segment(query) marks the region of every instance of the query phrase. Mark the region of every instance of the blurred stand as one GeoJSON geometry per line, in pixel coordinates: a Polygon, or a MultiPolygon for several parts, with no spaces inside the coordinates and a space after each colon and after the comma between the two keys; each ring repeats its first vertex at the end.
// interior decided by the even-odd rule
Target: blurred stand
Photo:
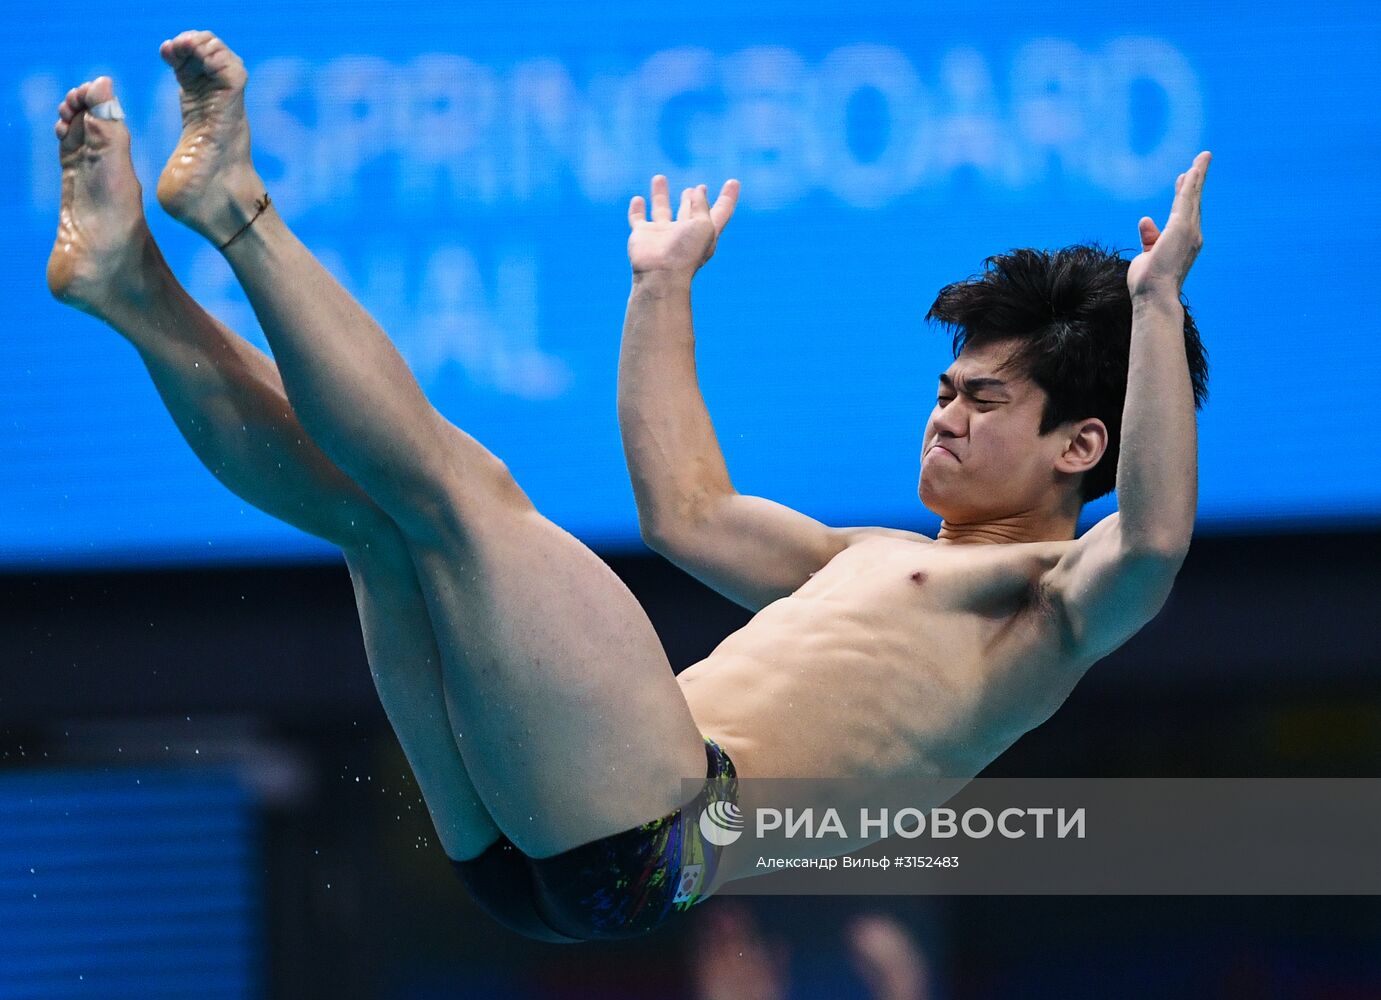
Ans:
{"type": "MultiPolygon", "coordinates": [[[[812,976],[792,976],[792,943],[779,930],[767,931],[751,905],[737,900],[720,900],[711,902],[693,937],[690,953],[694,1000],[821,1000],[843,996],[838,982],[822,983],[812,976]]],[[[933,984],[934,972],[916,934],[900,918],[881,911],[852,916],[845,924],[841,943],[828,951],[850,965],[859,982],[846,994],[861,1000],[939,1000],[933,984]]]]}
{"type": "Polygon", "coordinates": [[[185,716],[171,717],[137,717],[114,719],[65,719],[40,729],[45,764],[74,766],[102,764],[169,766],[200,766],[223,765],[231,768],[240,782],[265,809],[294,809],[316,796],[320,779],[310,758],[301,748],[273,735],[265,718],[241,715],[185,716]]]}

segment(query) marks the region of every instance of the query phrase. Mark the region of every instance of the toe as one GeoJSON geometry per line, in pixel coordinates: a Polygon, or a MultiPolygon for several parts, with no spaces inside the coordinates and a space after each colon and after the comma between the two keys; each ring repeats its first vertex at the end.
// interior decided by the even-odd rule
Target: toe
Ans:
{"type": "Polygon", "coordinates": [[[85,114],[79,114],[72,119],[70,123],[59,123],[60,132],[59,136],[61,153],[66,154],[81,147],[85,134],[85,114]]]}
{"type": "Polygon", "coordinates": [[[191,58],[204,59],[206,55],[205,49],[209,43],[216,40],[214,35],[208,31],[198,30],[183,31],[170,44],[170,61],[178,69],[191,58]]]}
{"type": "Polygon", "coordinates": [[[219,38],[212,37],[212,38],[198,45],[196,50],[198,55],[204,60],[217,52],[226,48],[223,42],[219,38]]]}
{"type": "Polygon", "coordinates": [[[101,76],[91,83],[86,92],[86,107],[93,107],[98,104],[111,100],[113,96],[113,80],[108,76],[101,76]]]}

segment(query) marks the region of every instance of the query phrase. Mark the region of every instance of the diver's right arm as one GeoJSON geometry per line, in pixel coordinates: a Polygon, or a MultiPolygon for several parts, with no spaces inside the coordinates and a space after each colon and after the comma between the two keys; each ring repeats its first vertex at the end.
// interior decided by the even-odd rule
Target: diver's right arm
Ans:
{"type": "Polygon", "coordinates": [[[707,586],[753,611],[793,592],[864,529],[835,529],[765,498],[741,495],[733,487],[696,376],[690,293],[693,275],[710,256],[737,200],[738,182],[728,182],[712,209],[702,188],[683,191],[679,217],[673,222],[664,177],[653,180],[652,221],[647,221],[641,196],[631,203],[629,253],[634,273],[623,333],[618,376],[618,420],[645,543],[707,586]]]}

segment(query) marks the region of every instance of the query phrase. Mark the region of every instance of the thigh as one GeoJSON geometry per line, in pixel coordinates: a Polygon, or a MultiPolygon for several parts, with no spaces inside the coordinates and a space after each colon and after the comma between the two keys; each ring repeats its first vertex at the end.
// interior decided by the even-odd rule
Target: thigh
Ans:
{"type": "Polygon", "coordinates": [[[703,780],[705,761],[703,742],[653,626],[631,592],[596,554],[528,504],[515,487],[454,497],[445,525],[409,543],[434,626],[466,766],[499,828],[528,856],[546,857],[664,815],[681,805],[684,779],[703,780]]]}
{"type": "Polygon", "coordinates": [[[375,532],[368,541],[346,551],[371,674],[383,706],[416,779],[446,854],[454,861],[475,858],[500,837],[499,831],[475,790],[457,746],[444,691],[439,653],[416,573],[401,534],[394,530],[375,532]]]}

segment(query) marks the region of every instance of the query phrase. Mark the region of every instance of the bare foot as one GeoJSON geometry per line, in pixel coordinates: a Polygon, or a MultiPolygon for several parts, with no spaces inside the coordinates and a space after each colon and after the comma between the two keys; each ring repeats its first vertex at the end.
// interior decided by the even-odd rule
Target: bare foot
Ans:
{"type": "Polygon", "coordinates": [[[210,31],[187,31],[161,44],[160,55],[174,70],[179,84],[183,129],[179,144],[165,166],[157,184],[157,200],[169,214],[220,247],[251,218],[265,189],[251,162],[249,129],[242,100],[248,76],[243,61],[210,31]]]}
{"type": "Polygon", "coordinates": [[[47,265],[48,288],[58,300],[101,318],[108,318],[113,307],[139,294],[148,281],[143,265],[156,254],[142,208],[142,191],[130,158],[130,135],[123,121],[93,117],[89,110],[114,99],[112,78],[103,76],[70,90],[60,106],[55,132],[60,140],[61,188],[60,219],[56,240],[47,265]]]}

